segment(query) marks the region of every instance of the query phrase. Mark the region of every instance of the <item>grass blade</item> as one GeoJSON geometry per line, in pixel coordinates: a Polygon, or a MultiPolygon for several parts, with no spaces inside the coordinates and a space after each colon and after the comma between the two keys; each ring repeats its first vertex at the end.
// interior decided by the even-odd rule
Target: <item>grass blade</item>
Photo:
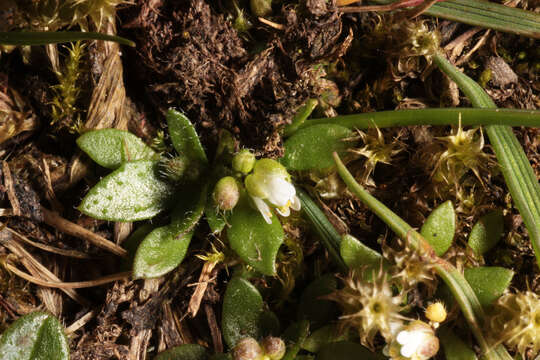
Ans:
{"type": "Polygon", "coordinates": [[[0,44],[5,45],[42,45],[58,43],[71,42],[82,40],[97,40],[112,41],[124,45],[135,47],[135,43],[133,41],[117,36],[94,32],[62,31],[51,32],[49,31],[26,31],[22,32],[18,31],[16,32],[0,32],[0,44]]]}
{"type": "Polygon", "coordinates": [[[341,257],[339,249],[340,249],[341,236],[330,222],[322,211],[306,192],[296,186],[297,191],[297,195],[301,202],[302,210],[312,224],[324,245],[332,258],[342,271],[346,272],[348,268],[341,257]]]}
{"type": "MultiPolygon", "coordinates": [[[[425,14],[467,24],[530,37],[535,38],[540,38],[540,14],[530,11],[514,8],[483,0],[446,0],[435,3],[425,11],[425,14]]],[[[382,4],[389,4],[395,2],[392,0],[372,0],[371,3],[382,4]]]]}

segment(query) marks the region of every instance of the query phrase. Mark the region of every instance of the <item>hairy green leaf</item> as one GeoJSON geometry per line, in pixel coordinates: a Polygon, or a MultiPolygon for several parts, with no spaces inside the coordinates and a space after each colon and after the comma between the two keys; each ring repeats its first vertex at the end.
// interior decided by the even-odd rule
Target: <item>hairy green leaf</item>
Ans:
{"type": "Polygon", "coordinates": [[[115,169],[125,162],[140,160],[157,160],[157,154],[139,138],[127,131],[115,129],[101,129],[87,132],[79,137],[76,141],[79,147],[95,162],[104,167],[111,169],[115,169]]]}
{"type": "Polygon", "coordinates": [[[504,220],[502,210],[498,210],[489,213],[480,218],[478,222],[473,227],[468,239],[468,243],[472,250],[478,255],[482,255],[494,247],[501,238],[503,234],[504,226],[504,220]]]}
{"type": "Polygon", "coordinates": [[[223,301],[222,318],[221,326],[224,339],[229,348],[233,348],[238,341],[246,337],[251,337],[258,339],[262,336],[261,321],[263,310],[263,299],[256,287],[246,280],[239,277],[233,277],[227,286],[223,301]]]}
{"type": "Polygon", "coordinates": [[[342,237],[340,253],[346,265],[352,270],[364,270],[378,268],[381,264],[382,258],[381,254],[365,245],[353,236],[347,234],[342,237]]]}
{"type": "Polygon", "coordinates": [[[340,125],[328,124],[321,124],[312,126],[299,130],[285,142],[285,154],[281,161],[289,170],[302,170],[325,169],[333,167],[334,163],[331,154],[336,151],[343,155],[349,147],[354,146],[354,142],[344,140],[351,137],[355,134],[350,130],[340,125]]]}
{"type": "Polygon", "coordinates": [[[510,284],[514,274],[512,270],[500,267],[490,267],[485,266],[481,267],[467,268],[464,271],[464,276],[468,283],[469,283],[476,294],[482,306],[489,306],[499,297],[503,294],[510,284]]]}
{"type": "Polygon", "coordinates": [[[329,324],[331,325],[326,325],[314,331],[302,344],[302,348],[313,353],[317,353],[321,348],[327,344],[342,341],[347,340],[347,333],[340,329],[339,325],[335,324],[329,324]]]}
{"type": "Polygon", "coordinates": [[[199,138],[193,125],[187,117],[182,113],[173,109],[169,109],[166,118],[168,124],[170,137],[175,150],[181,155],[188,157],[189,159],[198,161],[204,164],[208,163],[206,155],[199,138]]]}
{"type": "Polygon", "coordinates": [[[166,208],[170,197],[173,191],[172,185],[161,180],[156,174],[154,161],[146,160],[123,163],[119,168],[104,178],[90,190],[81,203],[79,210],[87,215],[101,220],[131,222],[151,218],[166,208]]]}
{"type": "Polygon", "coordinates": [[[438,256],[443,255],[449,248],[452,244],[455,233],[456,223],[456,215],[451,201],[446,201],[435,209],[428,217],[422,227],[420,233],[433,248],[438,256]]]}
{"type": "Polygon", "coordinates": [[[55,317],[49,314],[41,312],[35,312],[24,316],[13,323],[0,337],[0,353],[3,360],[69,360],[69,346],[61,324],[55,317]]]}
{"type": "Polygon", "coordinates": [[[277,217],[272,215],[272,224],[267,224],[262,215],[250,205],[247,195],[242,197],[232,213],[230,220],[230,226],[227,230],[227,236],[230,246],[239,256],[244,261],[255,269],[266,275],[274,275],[276,271],[276,266],[275,262],[278,251],[284,239],[284,233],[281,225],[277,217]]]}
{"type": "Polygon", "coordinates": [[[200,188],[189,188],[184,190],[178,198],[179,203],[171,215],[171,224],[169,225],[157,228],[148,234],[138,247],[134,260],[133,267],[133,274],[135,278],[150,278],[162,276],[177,267],[183,260],[187,251],[195,227],[202,215],[206,199],[206,186],[200,188]]]}

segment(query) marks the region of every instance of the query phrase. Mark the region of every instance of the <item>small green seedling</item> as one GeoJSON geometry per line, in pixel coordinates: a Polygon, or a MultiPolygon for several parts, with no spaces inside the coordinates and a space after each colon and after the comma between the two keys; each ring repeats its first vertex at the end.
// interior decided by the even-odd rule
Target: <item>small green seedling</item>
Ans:
{"type": "Polygon", "coordinates": [[[143,238],[138,245],[129,239],[128,245],[136,249],[133,262],[133,273],[135,278],[151,278],[163,275],[177,267],[184,259],[196,226],[204,214],[213,234],[220,234],[225,228],[229,246],[243,261],[264,275],[274,275],[276,271],[276,256],[284,238],[284,233],[274,209],[282,216],[289,216],[290,209],[300,210],[300,203],[285,167],[272,159],[255,159],[253,154],[244,149],[233,157],[232,150],[234,144],[231,136],[224,133],[213,163],[210,163],[193,125],[186,116],[176,110],[170,110],[167,115],[169,135],[176,154],[168,157],[157,153],[136,136],[126,131],[111,129],[96,130],[85,133],[77,141],[79,147],[97,163],[113,171],[92,188],[82,201],[78,210],[94,218],[111,221],[131,222],[152,219],[161,213],[169,214],[170,223],[153,229],[143,237],[138,232],[135,239],[143,238]]]}

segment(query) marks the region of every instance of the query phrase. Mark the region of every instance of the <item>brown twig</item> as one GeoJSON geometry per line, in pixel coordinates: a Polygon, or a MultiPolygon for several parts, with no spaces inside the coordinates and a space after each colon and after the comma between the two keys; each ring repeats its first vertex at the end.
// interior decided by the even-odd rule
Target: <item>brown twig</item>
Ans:
{"type": "Polygon", "coordinates": [[[70,250],[62,249],[54,247],[44,244],[35,242],[29,239],[23,235],[8,227],[6,227],[6,231],[8,231],[14,235],[16,239],[18,239],[25,243],[26,243],[32,246],[48,252],[55,253],[63,256],[76,258],[87,259],[91,259],[92,257],[85,253],[74,250],[70,250]]]}
{"type": "Polygon", "coordinates": [[[110,241],[81,226],[67,220],[56,213],[42,207],[43,219],[44,222],[60,231],[73,236],[89,242],[101,248],[109,251],[119,256],[125,257],[127,254],[126,250],[110,241]]]}
{"type": "Polygon", "coordinates": [[[12,211],[14,216],[21,216],[21,212],[20,205],[15,193],[14,184],[10,169],[8,164],[6,161],[2,161],[2,167],[4,178],[4,186],[5,186],[8,198],[12,207],[12,211]]]}
{"type": "Polygon", "coordinates": [[[73,282],[51,281],[47,281],[31,275],[6,262],[4,266],[7,270],[24,279],[39,286],[62,289],[69,289],[86,288],[98,286],[106,284],[112,282],[129,278],[131,275],[130,271],[105,276],[94,280],[73,282]]]}

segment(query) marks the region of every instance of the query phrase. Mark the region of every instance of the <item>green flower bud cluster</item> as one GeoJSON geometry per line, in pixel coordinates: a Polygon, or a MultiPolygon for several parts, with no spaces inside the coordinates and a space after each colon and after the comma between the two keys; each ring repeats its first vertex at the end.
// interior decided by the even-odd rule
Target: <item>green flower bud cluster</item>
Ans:
{"type": "Polygon", "coordinates": [[[267,223],[271,224],[272,213],[270,205],[280,214],[287,217],[290,213],[290,208],[297,211],[300,210],[300,202],[297,196],[289,174],[283,165],[272,159],[262,159],[256,160],[255,155],[247,149],[243,149],[232,158],[232,168],[236,174],[237,180],[231,176],[226,176],[219,180],[214,189],[213,197],[219,210],[224,211],[230,211],[235,207],[240,198],[241,190],[239,183],[243,181],[247,193],[250,197],[253,204],[260,212],[267,223]]]}

